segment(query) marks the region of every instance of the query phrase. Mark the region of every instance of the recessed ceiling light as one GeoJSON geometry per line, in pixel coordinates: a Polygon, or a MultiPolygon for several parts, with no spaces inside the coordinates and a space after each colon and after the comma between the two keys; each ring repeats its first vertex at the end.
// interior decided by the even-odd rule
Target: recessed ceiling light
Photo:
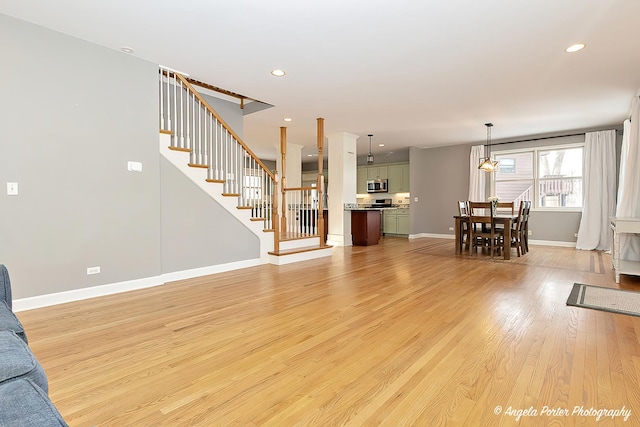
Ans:
{"type": "Polygon", "coordinates": [[[586,45],[582,43],[578,43],[570,46],[566,49],[566,52],[571,53],[576,52],[585,48],[586,46],[586,45]]]}
{"type": "Polygon", "coordinates": [[[384,144],[378,144],[379,147],[383,147],[386,145],[384,144]]]}
{"type": "Polygon", "coordinates": [[[276,70],[271,71],[271,74],[277,77],[281,77],[285,75],[285,73],[284,71],[279,69],[274,69],[276,70]]]}
{"type": "Polygon", "coordinates": [[[292,118],[286,117],[283,119],[285,122],[291,122],[292,120],[292,118]]]}
{"type": "Polygon", "coordinates": [[[307,154],[307,157],[313,157],[313,154],[307,154]]]}
{"type": "Polygon", "coordinates": [[[126,47],[121,47],[121,49],[120,50],[125,53],[130,54],[134,53],[134,49],[130,47],[128,47],[124,46],[126,47]]]}

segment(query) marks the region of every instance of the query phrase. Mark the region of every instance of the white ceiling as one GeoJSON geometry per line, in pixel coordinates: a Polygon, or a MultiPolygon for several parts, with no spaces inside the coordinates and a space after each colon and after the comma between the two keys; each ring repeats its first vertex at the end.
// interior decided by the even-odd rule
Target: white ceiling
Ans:
{"type": "Polygon", "coordinates": [[[275,159],[280,126],[287,126],[287,142],[304,145],[303,154],[312,153],[316,142],[316,117],[325,117],[325,135],[344,131],[359,135],[358,154],[368,152],[368,133],[373,133],[374,155],[413,146],[422,147],[485,142],[485,122],[493,122],[493,141],[519,139],[535,135],[619,126],[629,112],[630,100],[640,86],[640,0],[324,0],[320,2],[297,0],[236,0],[232,1],[194,0],[113,0],[97,2],[82,0],[1,0],[0,12],[114,49],[131,46],[135,56],[188,73],[193,78],[275,105],[270,109],[245,116],[244,139],[261,158],[275,159]],[[568,55],[563,49],[576,42],[587,43],[585,50],[568,55]],[[274,78],[269,72],[277,67],[286,71],[286,77],[274,78]],[[292,123],[283,122],[284,117],[294,118],[292,123]]]}

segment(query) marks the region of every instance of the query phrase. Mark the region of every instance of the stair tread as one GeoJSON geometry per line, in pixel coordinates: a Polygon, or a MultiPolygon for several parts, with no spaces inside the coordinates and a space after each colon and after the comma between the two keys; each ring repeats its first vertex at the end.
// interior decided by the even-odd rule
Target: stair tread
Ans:
{"type": "Polygon", "coordinates": [[[332,248],[334,246],[328,245],[320,246],[316,245],[316,246],[303,247],[299,248],[286,249],[277,251],[269,251],[268,254],[278,256],[289,255],[306,252],[319,250],[332,248]]]}
{"type": "Polygon", "coordinates": [[[191,153],[192,151],[192,150],[188,148],[184,148],[178,147],[170,146],[168,147],[170,150],[177,151],[191,153]]]}

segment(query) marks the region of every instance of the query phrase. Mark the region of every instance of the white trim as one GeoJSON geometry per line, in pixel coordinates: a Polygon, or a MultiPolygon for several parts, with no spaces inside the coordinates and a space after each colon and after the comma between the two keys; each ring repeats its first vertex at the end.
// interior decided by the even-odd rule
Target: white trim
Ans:
{"type": "Polygon", "coordinates": [[[326,243],[329,245],[336,246],[352,246],[352,244],[351,240],[346,240],[344,235],[338,234],[328,234],[326,243]]]}
{"type": "Polygon", "coordinates": [[[557,241],[539,240],[529,240],[529,243],[532,245],[554,246],[559,247],[574,247],[575,249],[576,243],[576,242],[557,241]]]}
{"type": "Polygon", "coordinates": [[[98,297],[162,285],[169,282],[245,268],[262,264],[260,259],[247,260],[169,273],[162,274],[157,276],[91,287],[25,298],[17,299],[13,301],[13,311],[17,312],[98,297]]]}
{"type": "Polygon", "coordinates": [[[19,299],[13,301],[13,310],[16,312],[44,307],[76,301],[134,290],[161,285],[163,284],[160,276],[154,276],[152,277],[139,279],[73,290],[19,299]]]}
{"type": "Polygon", "coordinates": [[[223,264],[209,266],[174,272],[161,274],[161,278],[164,283],[204,276],[235,270],[261,265],[261,259],[250,259],[248,260],[239,261],[223,264]]]}

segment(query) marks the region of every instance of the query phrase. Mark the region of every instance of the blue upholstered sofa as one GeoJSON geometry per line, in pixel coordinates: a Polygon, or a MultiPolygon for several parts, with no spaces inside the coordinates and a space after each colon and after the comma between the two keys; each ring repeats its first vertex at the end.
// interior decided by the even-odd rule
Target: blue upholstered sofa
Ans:
{"type": "Polygon", "coordinates": [[[5,266],[0,263],[0,427],[39,427],[68,426],[48,397],[48,381],[42,367],[33,354],[28,345],[27,337],[24,329],[12,310],[12,301],[11,286],[8,272],[5,266]]]}

